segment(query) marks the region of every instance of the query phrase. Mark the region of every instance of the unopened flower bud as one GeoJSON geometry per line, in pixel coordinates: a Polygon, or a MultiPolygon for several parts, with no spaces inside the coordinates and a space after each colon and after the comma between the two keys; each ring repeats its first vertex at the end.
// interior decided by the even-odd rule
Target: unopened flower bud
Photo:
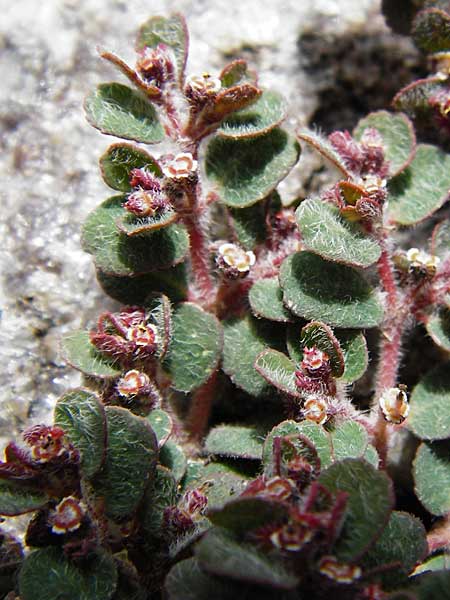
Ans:
{"type": "Polygon", "coordinates": [[[351,583],[360,578],[362,573],[359,566],[338,562],[336,558],[332,556],[323,556],[319,563],[319,572],[329,578],[339,583],[351,583]]]}
{"type": "Polygon", "coordinates": [[[218,254],[216,260],[217,265],[224,273],[227,277],[232,278],[245,277],[250,271],[251,267],[255,264],[256,260],[255,254],[251,251],[246,251],[236,244],[228,243],[224,243],[218,249],[218,254]]]}
{"type": "Polygon", "coordinates": [[[208,73],[206,72],[201,75],[195,75],[191,76],[187,79],[186,86],[186,90],[188,94],[194,92],[194,94],[207,95],[213,95],[217,93],[222,87],[221,81],[218,77],[213,77],[208,73]]]}
{"type": "Polygon", "coordinates": [[[186,178],[197,172],[198,162],[193,157],[191,153],[179,153],[165,164],[162,169],[165,176],[173,179],[186,178]]]}
{"type": "Polygon", "coordinates": [[[84,511],[78,499],[72,496],[70,496],[63,499],[50,514],[50,522],[52,532],[58,534],[64,534],[72,532],[78,529],[80,526],[84,517],[84,511]]]}
{"type": "Polygon", "coordinates": [[[129,195],[126,202],[122,205],[125,209],[139,217],[150,217],[154,216],[156,212],[166,207],[168,203],[161,194],[156,193],[139,188],[130,194],[129,195]]]}
{"type": "Polygon", "coordinates": [[[141,77],[144,81],[160,88],[167,82],[172,80],[174,75],[174,67],[170,49],[164,44],[159,44],[155,49],[147,47],[141,51],[136,63],[136,68],[141,77]]]}
{"type": "Polygon", "coordinates": [[[395,424],[400,424],[405,420],[409,413],[409,405],[407,395],[402,386],[388,389],[384,392],[379,400],[379,404],[385,418],[388,421],[395,424]]]}

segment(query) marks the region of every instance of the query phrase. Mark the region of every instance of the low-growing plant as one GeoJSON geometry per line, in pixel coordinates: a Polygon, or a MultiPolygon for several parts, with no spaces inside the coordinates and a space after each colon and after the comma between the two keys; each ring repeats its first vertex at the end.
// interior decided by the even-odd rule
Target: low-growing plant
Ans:
{"type": "Polygon", "coordinates": [[[82,247],[93,256],[100,286],[123,306],[101,314],[91,330],[72,332],[61,341],[65,361],[84,375],[84,387],[68,391],[56,402],[53,424],[32,426],[23,432],[23,443],[9,442],[0,469],[0,515],[11,516],[32,513],[25,536],[26,552],[12,535],[2,534],[1,593],[24,600],[102,600],[274,598],[409,599],[448,598],[447,548],[450,534],[450,372],[446,360],[450,347],[450,228],[439,212],[450,195],[450,156],[434,145],[417,143],[413,126],[405,114],[378,111],[359,121],[352,134],[339,130],[326,137],[308,129],[292,133],[283,127],[286,105],[278,92],[262,89],[245,60],[234,60],[218,74],[185,75],[188,35],[182,16],[151,17],[138,31],[135,68],[106,50],[100,55],[119,69],[132,85],[105,83],[86,98],[87,120],[101,132],[138,143],[116,142],[99,158],[103,180],[116,192],[89,215],[82,229],[82,247]],[[314,148],[336,169],[336,184],[305,199],[286,201],[276,189],[300,159],[300,143],[314,148]],[[415,325],[438,346],[436,363],[410,393],[400,370],[410,330],[415,325]],[[428,219],[434,225],[430,242],[406,248],[398,234],[428,219]]]}

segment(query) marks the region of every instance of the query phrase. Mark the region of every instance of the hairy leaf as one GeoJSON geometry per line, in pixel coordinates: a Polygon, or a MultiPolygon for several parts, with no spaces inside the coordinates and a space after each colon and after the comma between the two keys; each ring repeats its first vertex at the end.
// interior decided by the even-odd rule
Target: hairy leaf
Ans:
{"type": "Polygon", "coordinates": [[[357,267],[367,267],[379,260],[381,249],[377,242],[362,231],[358,223],[351,222],[341,215],[338,207],[320,199],[316,198],[307,200],[301,203],[296,212],[296,218],[305,248],[329,260],[357,267]]]}
{"type": "Polygon", "coordinates": [[[239,140],[228,139],[217,136],[210,141],[207,148],[205,168],[207,177],[216,185],[217,192],[221,200],[230,207],[246,207],[254,204],[268,195],[289,172],[298,160],[299,154],[299,148],[297,142],[281,129],[275,128],[268,133],[249,140],[245,139],[239,140]]]}
{"type": "Polygon", "coordinates": [[[140,522],[145,533],[152,541],[154,537],[163,537],[165,533],[163,526],[164,510],[169,507],[176,505],[178,493],[177,490],[177,483],[169,469],[160,465],[157,465],[154,477],[150,484],[146,489],[140,513],[140,522]]]}
{"type": "Polygon", "coordinates": [[[131,190],[130,180],[131,176],[130,174],[133,169],[144,169],[159,177],[162,172],[156,160],[150,155],[142,149],[132,145],[118,143],[109,147],[105,153],[101,156],[99,161],[104,182],[112,188],[123,192],[127,192],[131,190]]]}
{"type": "Polygon", "coordinates": [[[106,407],[107,427],[108,436],[106,458],[104,468],[95,480],[95,493],[104,500],[106,514],[113,519],[119,519],[128,516],[135,510],[143,495],[148,482],[155,470],[157,454],[157,444],[156,437],[147,421],[134,415],[126,409],[117,407],[106,407]]]}
{"type": "Polygon", "coordinates": [[[69,365],[87,375],[103,379],[107,379],[117,377],[121,372],[121,368],[114,359],[103,354],[99,351],[90,343],[89,332],[78,330],[65,335],[61,341],[61,351],[64,359],[69,365]]]}
{"type": "Polygon", "coordinates": [[[324,260],[318,256],[308,252],[299,252],[286,258],[281,266],[280,275],[280,284],[283,289],[284,301],[287,306],[294,314],[309,319],[316,319],[333,326],[345,328],[364,328],[373,327],[379,324],[383,317],[383,309],[374,292],[360,273],[353,268],[324,260]]]}
{"type": "Polygon", "coordinates": [[[416,17],[413,24],[412,35],[415,42],[418,47],[425,52],[430,53],[446,52],[450,51],[450,17],[448,13],[438,8],[431,8],[419,12],[416,17]]]}
{"type": "Polygon", "coordinates": [[[348,495],[346,516],[342,532],[336,544],[334,552],[339,559],[345,561],[357,560],[373,542],[381,529],[387,523],[393,502],[392,484],[384,472],[378,471],[363,459],[346,459],[332,465],[320,475],[318,481],[332,492],[345,491],[348,495]]]}
{"type": "Polygon", "coordinates": [[[65,598],[72,600],[110,600],[116,588],[117,582],[117,572],[113,557],[105,552],[98,553],[80,565],[66,558],[59,547],[48,547],[33,551],[26,558],[19,573],[18,579],[20,596],[22,600],[61,600],[65,598]]]}
{"type": "Polygon", "coordinates": [[[178,216],[176,212],[170,208],[166,208],[157,212],[153,216],[139,217],[127,211],[122,216],[117,219],[116,224],[120,231],[131,237],[136,236],[141,236],[169,226],[177,220],[178,216]]]}
{"type": "Polygon", "coordinates": [[[434,443],[422,443],[419,447],[414,461],[413,470],[416,494],[420,501],[427,510],[433,514],[439,516],[447,514],[450,510],[450,457],[449,446],[447,442],[436,442],[434,443]]]}
{"type": "Polygon", "coordinates": [[[221,425],[211,429],[205,441],[204,448],[206,452],[210,454],[235,458],[253,459],[260,460],[261,456],[265,433],[263,429],[249,426],[229,425],[221,425]]]}
{"type": "Polygon", "coordinates": [[[264,242],[266,235],[265,215],[262,203],[258,203],[246,208],[229,209],[232,219],[232,225],[238,241],[241,246],[246,250],[253,250],[259,244],[264,242]]]}
{"type": "Polygon", "coordinates": [[[341,156],[337,152],[327,138],[316,132],[311,130],[297,132],[298,139],[307,143],[322,155],[326,159],[348,179],[352,179],[352,174],[347,167],[341,156]]]}
{"type": "Polygon", "coordinates": [[[81,474],[90,479],[98,472],[102,465],[105,457],[106,431],[106,420],[104,407],[95,393],[82,389],[76,389],[65,394],[57,401],[54,412],[54,423],[66,432],[71,442],[80,453],[81,459],[81,474]]]}
{"type": "Polygon", "coordinates": [[[249,106],[233,113],[222,122],[218,132],[220,136],[234,139],[255,137],[268,132],[275,127],[278,126],[285,117],[286,113],[285,103],[283,97],[275,91],[265,91],[256,101],[249,106]]]}
{"type": "Polygon", "coordinates": [[[163,128],[159,121],[155,108],[141,93],[133,90],[122,84],[116,83],[106,83],[98,86],[96,90],[87,96],[85,103],[85,108],[87,119],[91,125],[100,130],[102,133],[149,144],[161,142],[165,137],[163,128]]]}
{"type": "Polygon", "coordinates": [[[0,479],[0,515],[7,516],[15,516],[35,511],[46,505],[49,501],[49,497],[44,493],[27,487],[19,483],[0,479]]]}
{"type": "Polygon", "coordinates": [[[295,376],[296,366],[285,354],[272,349],[267,349],[258,355],[255,361],[255,369],[266,381],[281,391],[289,395],[299,398],[301,395],[296,385],[295,376]]]}
{"type": "Polygon", "coordinates": [[[160,450],[159,459],[162,465],[169,469],[177,483],[182,479],[186,472],[187,462],[185,454],[182,448],[172,440],[168,440],[160,450]]]}
{"type": "Polygon", "coordinates": [[[410,399],[411,403],[410,413],[406,422],[407,427],[416,435],[420,438],[425,440],[444,439],[450,437],[450,415],[448,409],[450,398],[450,374],[449,363],[437,367],[427,374],[417,385],[414,389],[410,399]]]}
{"type": "Polygon", "coordinates": [[[441,308],[438,312],[430,317],[427,322],[426,325],[427,332],[436,344],[445,351],[450,352],[450,308],[441,308]]]}
{"type": "Polygon", "coordinates": [[[368,444],[368,434],[366,429],[361,425],[354,421],[346,421],[331,432],[332,455],[335,462],[348,458],[356,458],[363,457],[366,451],[368,444]]]}
{"type": "Polygon", "coordinates": [[[227,529],[239,535],[244,535],[248,534],[253,530],[259,529],[270,524],[274,524],[287,517],[287,509],[286,505],[273,499],[247,496],[230,500],[222,507],[217,507],[208,511],[207,516],[213,524],[227,529]]]}
{"type": "Polygon", "coordinates": [[[175,265],[183,260],[189,248],[189,239],[185,226],[177,224],[155,231],[144,236],[129,237],[117,228],[116,221],[124,217],[127,211],[121,207],[125,196],[114,196],[105,201],[89,215],[83,226],[82,233],[82,246],[85,251],[93,255],[96,267],[106,274],[120,276],[131,276],[140,275],[175,265]]]}
{"type": "Polygon", "coordinates": [[[159,409],[153,409],[147,417],[147,418],[155,434],[158,443],[159,449],[163,446],[171,435],[173,427],[173,423],[171,418],[169,414],[163,410],[159,409]]]}
{"type": "Polygon", "coordinates": [[[340,377],[344,371],[344,357],[339,342],[331,329],[326,325],[318,321],[312,321],[304,327],[301,331],[300,343],[303,348],[316,348],[326,353],[330,361],[331,370],[334,377],[340,377]]]}
{"type": "Polygon", "coordinates": [[[258,317],[263,317],[272,321],[287,322],[292,322],[295,318],[283,304],[283,294],[277,278],[270,278],[266,279],[261,279],[255,282],[251,288],[249,294],[249,300],[252,311],[258,317]]]}
{"type": "Polygon", "coordinates": [[[417,148],[416,155],[408,168],[389,183],[389,215],[391,222],[403,225],[413,225],[422,221],[441,207],[449,197],[450,189],[450,155],[431,145],[420,144],[417,148]]]}
{"type": "Polygon", "coordinates": [[[168,354],[164,363],[172,378],[172,387],[178,391],[189,392],[197,388],[208,380],[217,367],[222,346],[222,333],[220,324],[214,316],[193,303],[182,303],[175,310],[173,317],[173,328],[171,341],[168,354]]]}
{"type": "Polygon", "coordinates": [[[398,174],[406,168],[411,162],[414,156],[416,148],[416,139],[412,123],[405,115],[400,113],[394,114],[383,110],[371,113],[366,117],[359,121],[352,135],[360,142],[366,129],[373,128],[377,130],[381,136],[382,140],[385,158],[389,163],[389,176],[392,177],[398,174]]]}

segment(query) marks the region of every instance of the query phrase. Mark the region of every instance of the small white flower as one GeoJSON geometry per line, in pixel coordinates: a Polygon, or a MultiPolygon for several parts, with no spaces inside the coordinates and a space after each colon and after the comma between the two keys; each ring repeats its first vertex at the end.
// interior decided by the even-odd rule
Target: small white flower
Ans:
{"type": "Polygon", "coordinates": [[[130,370],[118,381],[117,385],[117,389],[120,395],[127,397],[127,396],[139,394],[145,387],[149,385],[150,381],[149,377],[144,373],[137,370],[130,370]]]}
{"type": "Polygon", "coordinates": [[[230,243],[224,243],[219,247],[218,252],[225,265],[236,269],[240,273],[245,273],[249,272],[251,267],[255,264],[256,259],[255,254],[251,251],[246,251],[237,245],[230,243]]]}
{"type": "Polygon", "coordinates": [[[305,401],[303,408],[303,415],[306,419],[314,422],[319,425],[323,425],[328,419],[327,411],[328,407],[327,403],[324,398],[316,397],[312,397],[305,401]]]}
{"type": "Polygon", "coordinates": [[[406,392],[399,387],[386,389],[379,400],[379,404],[385,418],[389,422],[396,424],[400,424],[405,420],[409,413],[410,408],[406,392]]]}
{"type": "Polygon", "coordinates": [[[422,268],[428,270],[436,270],[440,262],[439,257],[429,254],[417,248],[411,248],[406,252],[406,257],[410,264],[410,267],[415,268],[422,268]]]}
{"type": "Polygon", "coordinates": [[[184,178],[188,177],[197,170],[198,163],[193,157],[191,153],[179,153],[162,168],[164,175],[169,178],[184,178]]]}
{"type": "Polygon", "coordinates": [[[222,85],[220,79],[216,77],[212,77],[209,73],[204,73],[201,75],[196,75],[190,76],[187,80],[187,86],[193,90],[199,93],[215,94],[221,89],[222,85]]]}

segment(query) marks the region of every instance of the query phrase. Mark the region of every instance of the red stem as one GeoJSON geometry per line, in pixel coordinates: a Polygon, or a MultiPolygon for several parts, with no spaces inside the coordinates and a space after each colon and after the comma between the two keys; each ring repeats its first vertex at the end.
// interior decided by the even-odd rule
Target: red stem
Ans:
{"type": "Polygon", "coordinates": [[[216,292],[214,282],[211,275],[207,237],[201,225],[198,213],[197,211],[183,216],[183,222],[188,230],[190,241],[190,252],[191,266],[195,284],[189,291],[188,299],[199,303],[206,308],[210,308],[215,300],[216,292]]]}
{"type": "Polygon", "coordinates": [[[206,432],[210,416],[216,388],[217,378],[217,370],[211,376],[206,383],[199,388],[192,394],[190,407],[187,419],[187,429],[192,439],[199,441],[203,438],[206,432]]]}

